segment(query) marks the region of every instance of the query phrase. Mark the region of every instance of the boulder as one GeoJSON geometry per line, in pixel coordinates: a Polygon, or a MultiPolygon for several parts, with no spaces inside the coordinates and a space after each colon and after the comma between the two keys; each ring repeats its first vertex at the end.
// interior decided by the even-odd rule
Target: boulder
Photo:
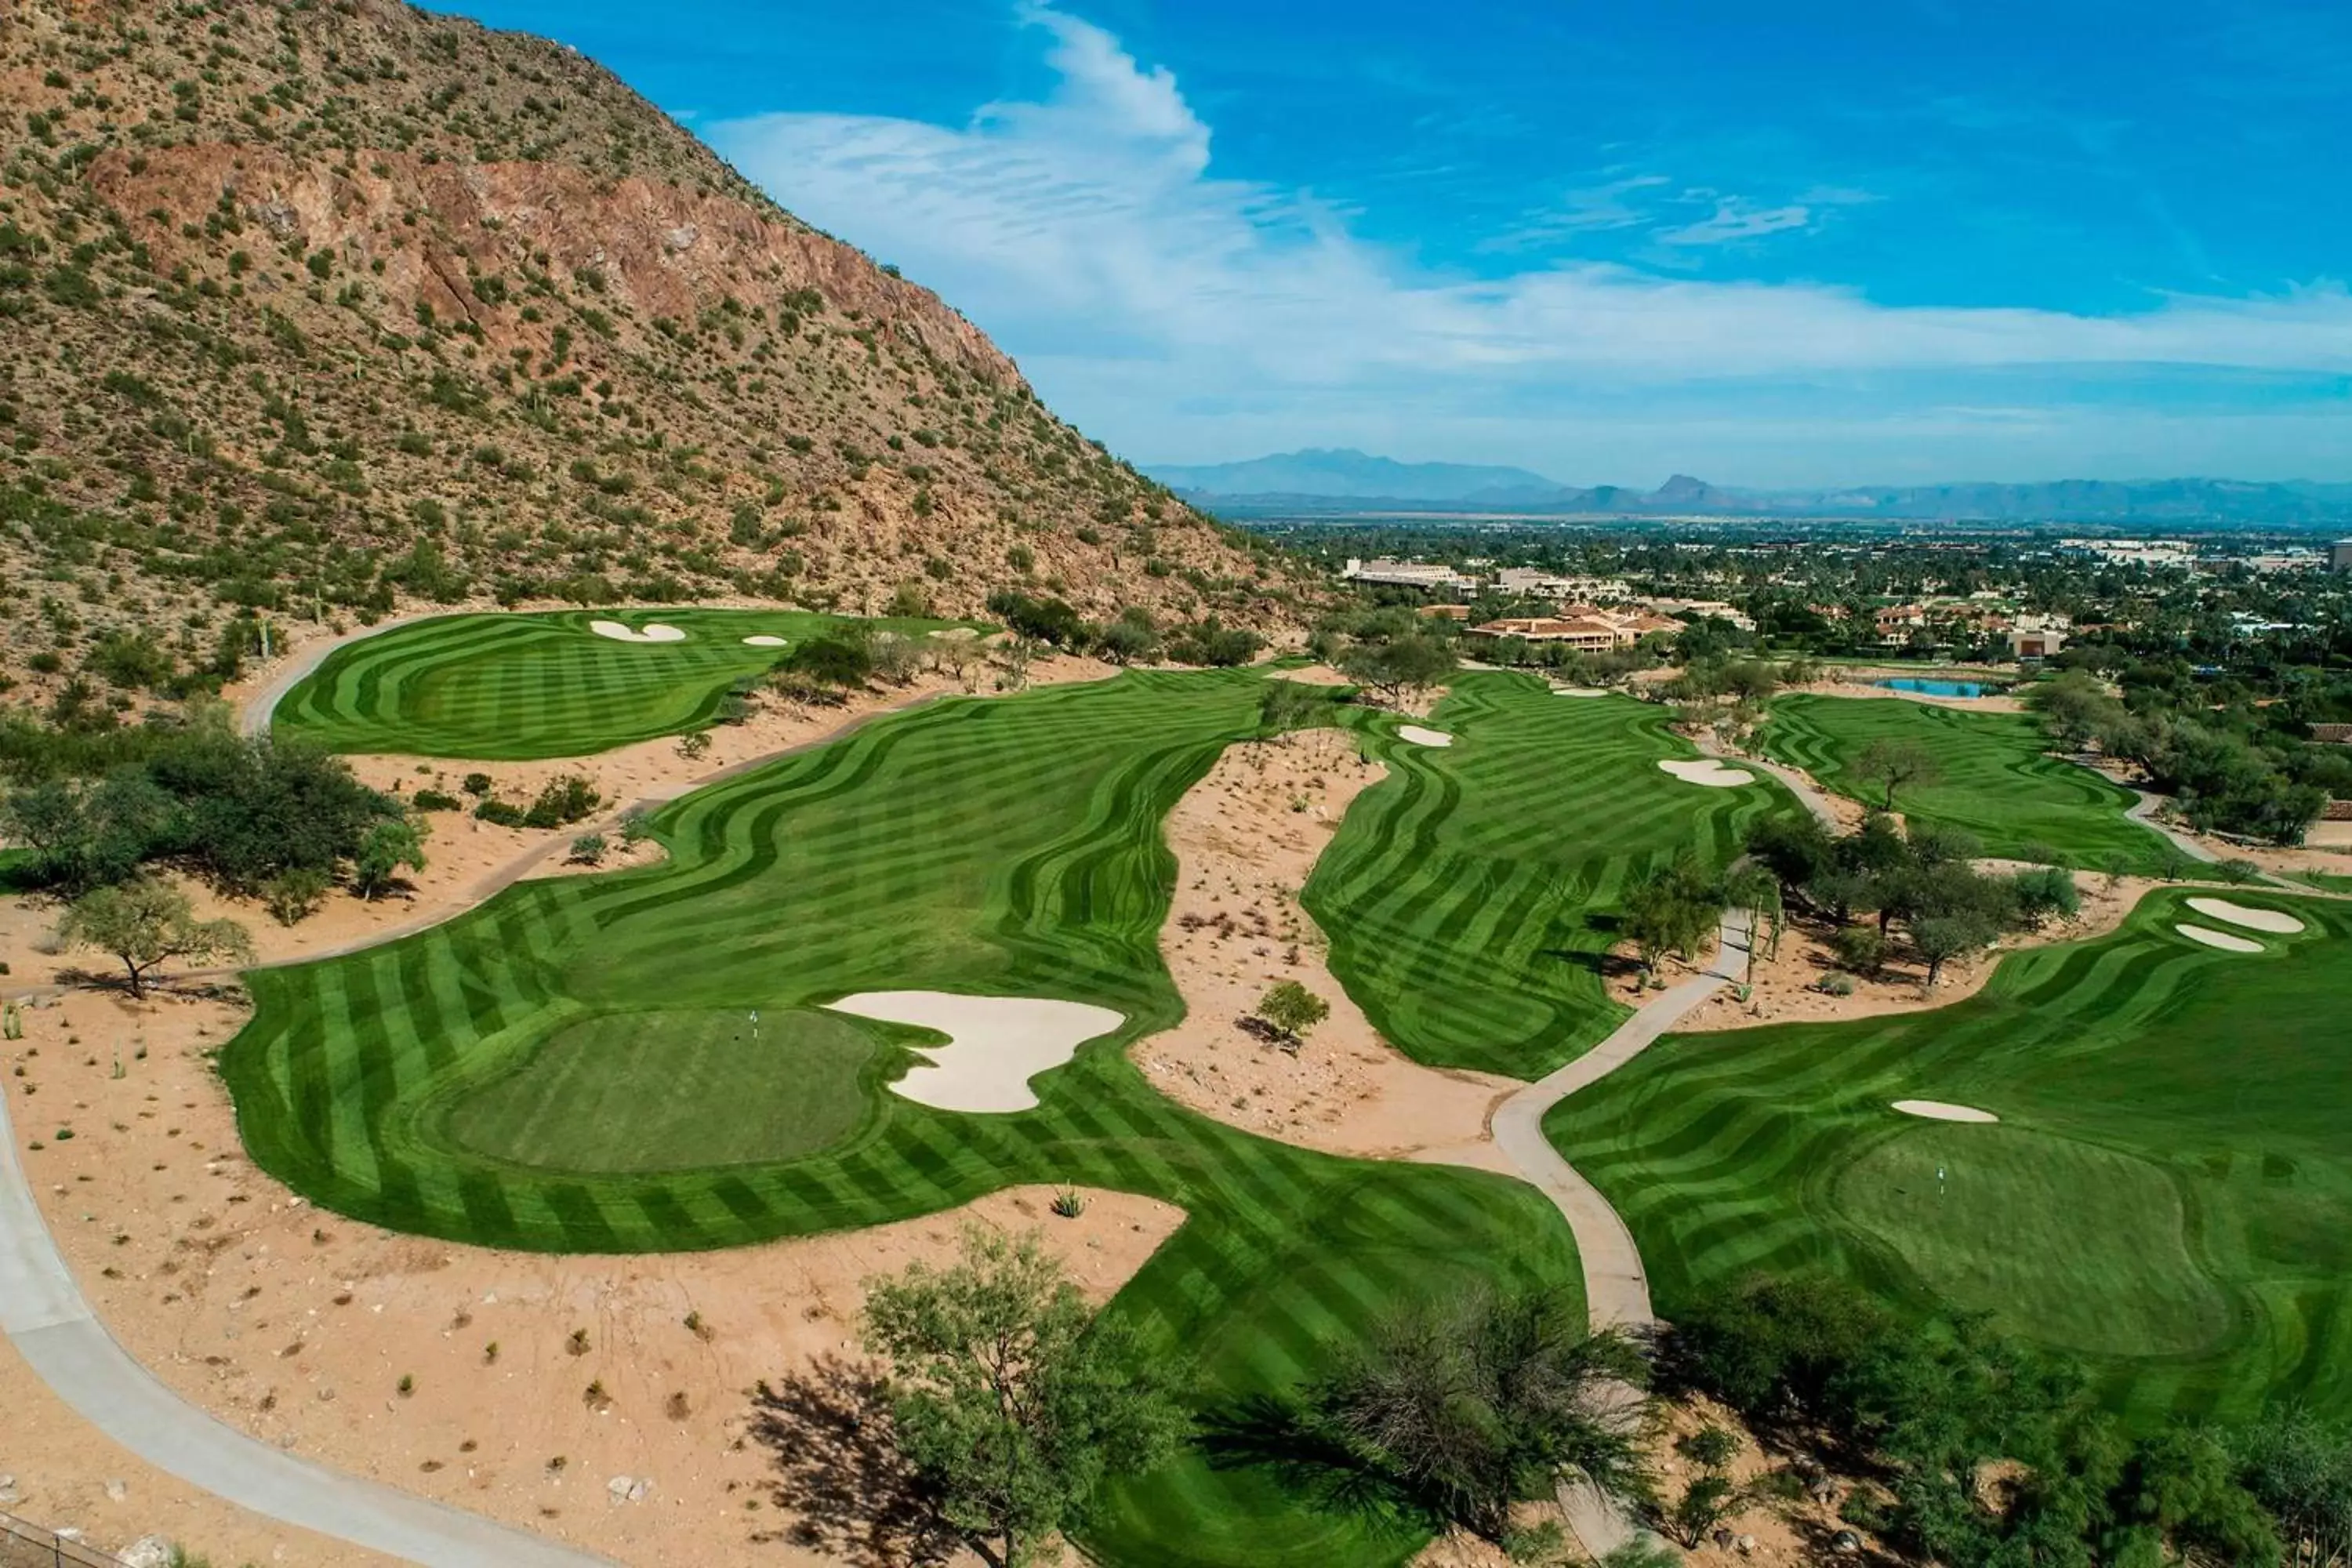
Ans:
{"type": "Polygon", "coordinates": [[[163,1534],[150,1533],[140,1538],[118,1553],[121,1568],[173,1568],[174,1550],[173,1542],[163,1534]]]}

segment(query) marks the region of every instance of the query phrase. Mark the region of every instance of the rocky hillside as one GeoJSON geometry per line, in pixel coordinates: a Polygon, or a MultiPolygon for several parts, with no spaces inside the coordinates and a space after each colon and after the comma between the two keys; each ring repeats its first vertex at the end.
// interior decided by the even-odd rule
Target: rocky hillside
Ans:
{"type": "Polygon", "coordinates": [[[975,611],[996,585],[1060,595],[1094,616],[1140,605],[1165,624],[1209,616],[1265,628],[1292,618],[1284,569],[1264,548],[1213,525],[1045,410],[1008,358],[940,300],[790,216],[609,73],[566,47],[377,0],[18,1],[0,16],[0,102],[9,124],[0,181],[0,661],[20,698],[49,694],[81,672],[111,700],[219,669],[263,618],[353,621],[418,603],[756,599],[857,610],[975,611]]]}

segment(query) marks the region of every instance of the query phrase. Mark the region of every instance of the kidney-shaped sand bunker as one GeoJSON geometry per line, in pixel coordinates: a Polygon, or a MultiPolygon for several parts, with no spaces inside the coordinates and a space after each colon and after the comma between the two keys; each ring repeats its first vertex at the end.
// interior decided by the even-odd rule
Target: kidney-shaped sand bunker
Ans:
{"type": "Polygon", "coordinates": [[[930,1029],[950,1037],[948,1046],[913,1047],[928,1060],[888,1086],[900,1096],[943,1110],[1010,1113],[1034,1108],[1039,1102],[1028,1081],[1034,1075],[1070,1061],[1082,1043],[1123,1026],[1125,1016],[1109,1008],[1056,999],[976,995],[910,990],[851,994],[827,1005],[831,1009],[873,1019],[930,1029]]]}

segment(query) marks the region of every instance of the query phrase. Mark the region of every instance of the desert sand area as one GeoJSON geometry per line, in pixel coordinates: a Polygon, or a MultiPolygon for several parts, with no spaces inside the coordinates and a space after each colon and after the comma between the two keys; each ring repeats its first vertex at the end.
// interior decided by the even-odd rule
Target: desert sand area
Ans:
{"type": "MultiPolygon", "coordinates": [[[[1676,1026],[1679,1032],[1707,1032],[1751,1027],[1760,1024],[1829,1021],[1919,1011],[1948,1005],[1981,990],[2006,952],[2034,946],[2094,938],[2116,929],[2146,893],[2166,884],[2148,879],[2116,879],[2079,872],[2075,878],[2082,906],[2074,920],[2052,921],[2038,931],[2006,933],[1992,949],[1947,963],[1933,990],[1926,988],[1921,966],[1898,949],[1877,976],[1853,975],[1853,994],[1840,998],[1817,987],[1838,964],[1824,931],[1791,922],[1785,927],[1775,956],[1767,942],[1758,947],[1748,1001],[1739,1001],[1734,988],[1726,988],[1702,1004],[1676,1026]]],[[[1987,860],[1977,863],[1987,870],[2015,869],[2016,863],[1987,860]]]]}
{"type": "MultiPolygon", "coordinates": [[[[0,1437],[0,1510],[34,1521],[100,1551],[137,1561],[168,1563],[171,1547],[219,1565],[250,1563],[260,1568],[392,1568],[397,1560],[248,1511],[162,1472],[114,1444],[58,1398],[5,1339],[0,1339],[0,1408],[7,1411],[5,1437],[0,1437]]],[[[0,1561],[47,1563],[49,1557],[0,1557],[0,1561]]]]}
{"type": "Polygon", "coordinates": [[[1155,1087],[1182,1104],[1246,1131],[1340,1155],[1429,1158],[1507,1172],[1486,1125],[1495,1104],[1520,1085],[1502,1078],[1421,1067],[1388,1045],[1328,968],[1326,941],[1297,898],[1351,801],[1386,774],[1379,764],[1360,761],[1351,737],[1322,729],[1267,743],[1235,743],[1179,802],[1164,827],[1180,868],[1160,948],[1187,1007],[1181,1025],[1137,1042],[1129,1054],[1155,1087]],[[1330,1005],[1330,1016],[1307,1034],[1295,1055],[1239,1026],[1271,985],[1294,979],[1330,1005]]]}
{"type": "MultiPolygon", "coordinates": [[[[717,1253],[642,1258],[557,1257],[490,1251],[385,1232],[310,1208],[247,1161],[209,1055],[243,1023],[243,1010],[222,1001],[162,995],[141,1007],[108,993],[79,992],[24,1009],[25,1037],[5,1047],[20,1157],[79,1283],[110,1332],[173,1390],[246,1432],[309,1458],[638,1564],[742,1561],[755,1541],[761,1562],[836,1563],[849,1522],[799,1517],[778,1496],[824,1494],[814,1467],[838,1456],[822,1429],[857,1394],[856,1327],[863,1279],[921,1259],[952,1261],[963,1223],[1039,1230],[1091,1298],[1107,1299],[1182,1221],[1175,1207],[1118,1193],[1091,1192],[1076,1218],[1052,1214],[1052,1189],[1008,1189],[952,1212],[861,1231],[717,1253]]],[[[319,1544],[213,1501],[211,1513],[172,1507],[174,1482],[142,1476],[61,1408],[40,1426],[75,1457],[49,1479],[15,1440],[0,1461],[54,1522],[162,1531],[221,1562],[362,1563],[367,1554],[319,1544]],[[89,1478],[129,1477],[134,1507],[100,1509],[73,1489],[89,1478]]],[[[12,1358],[0,1366],[0,1391],[32,1376],[12,1358]]],[[[876,1479],[833,1477],[854,1492],[876,1479]]]]}

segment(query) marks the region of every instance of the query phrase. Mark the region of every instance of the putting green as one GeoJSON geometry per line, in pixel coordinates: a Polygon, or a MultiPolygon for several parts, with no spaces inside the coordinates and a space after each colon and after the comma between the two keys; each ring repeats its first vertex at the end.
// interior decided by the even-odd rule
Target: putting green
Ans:
{"type": "MultiPolygon", "coordinates": [[[[1580,1277],[1567,1226],[1536,1189],[1485,1172],[1337,1159],[1250,1136],[1186,1110],[1154,1091],[1123,1055],[1129,1042],[1176,1022],[1182,1007],[1157,952],[1175,869],[1160,826],[1177,798],[1258,721],[1262,678],[1255,671],[1130,672],[1112,681],[919,708],[687,796],[650,819],[671,858],[646,869],[521,883],[442,927],[349,957],[248,975],[257,1011],[220,1058],[249,1151],[261,1166],[326,1207],[397,1229],[502,1247],[607,1253],[723,1247],[924,1215],[1021,1182],[1087,1184],[1154,1195],[1190,1216],[1112,1303],[1204,1408],[1288,1389],[1358,1342],[1368,1324],[1406,1295],[1475,1279],[1576,1287],[1580,1277]],[[754,1008],[801,1031],[804,1010],[852,991],[912,987],[1063,998],[1114,1008],[1129,1023],[1034,1081],[1042,1104],[1013,1115],[945,1113],[878,1089],[879,1067],[861,1067],[856,1124],[809,1153],[762,1145],[756,1102],[712,1157],[671,1164],[687,1123],[656,1096],[595,1081],[599,1058],[647,1089],[663,1064],[620,1059],[649,997],[683,1016],[670,1053],[709,1117],[749,1058],[723,1020],[754,1008]],[[602,1116],[603,1142],[582,1138],[583,1116],[602,1116]]],[[[1110,1491],[1087,1541],[1114,1563],[1356,1565],[1403,1563],[1426,1537],[1401,1521],[1320,1511],[1259,1472],[1186,1458],[1110,1491]]],[[[837,1087],[848,1051],[828,1058],[837,1087]]]]}
{"type": "Polygon", "coordinates": [[[2228,1330],[2229,1303],[2189,1254],[2183,1196],[2159,1164],[2094,1145],[2009,1127],[1930,1126],[1881,1142],[1835,1176],[1831,1201],[1845,1217],[1895,1251],[1937,1297],[1962,1310],[2004,1313],[2018,1321],[2075,1322],[2072,1348],[2109,1355],[2185,1354],[2211,1349],[2228,1330]],[[2088,1281],[2049,1264],[2068,1255],[2085,1234],[2100,1237],[2102,1270],[2088,1281]],[[2085,1319],[2081,1312],[2086,1289],[2101,1310],[2085,1319]]]}
{"type": "Polygon", "coordinates": [[[2304,934],[2264,937],[2261,954],[2222,953],[2179,936],[2188,891],[2154,892],[2110,937],[2011,954],[1979,995],[1930,1013],[1671,1037],[1554,1110],[1546,1124],[1553,1142],[1619,1208],[1639,1242],[1662,1315],[1741,1275],[1823,1269],[1853,1277],[1906,1310],[1982,1310],[2007,1330],[2086,1361],[2121,1409],[2150,1425],[2178,1415],[2238,1416],[2277,1398],[2352,1412],[2352,1067],[2342,1021],[2352,1004],[2352,905],[2233,890],[2231,898],[2303,918],[2304,934]],[[1902,1098],[1930,1098],[1996,1112],[1997,1126],[1922,1121],[1890,1110],[1902,1098]]]}
{"type": "MultiPolygon", "coordinates": [[[[282,699],[273,718],[275,732],[311,739],[333,751],[385,752],[496,761],[583,755],[688,730],[709,721],[733,681],[772,668],[782,650],[745,644],[747,636],[772,636],[795,643],[845,623],[843,618],[792,611],[680,610],[453,615],[405,625],[339,648],[282,699]],[[641,644],[618,641],[591,630],[593,621],[612,621],[634,629],[665,624],[686,633],[685,641],[641,644]]],[[[880,620],[858,624],[919,635],[949,623],[880,620]]]]}
{"type": "Polygon", "coordinates": [[[515,1070],[460,1098],[448,1110],[445,1134],[451,1143],[491,1159],[557,1171],[635,1173],[791,1159],[824,1149],[855,1131],[872,1100],[860,1072],[877,1054],[875,1036],[836,1015],[802,1008],[763,1016],[755,1026],[746,1011],[732,1010],[600,1014],[557,1030],[515,1070]]]}
{"type": "Polygon", "coordinates": [[[1801,693],[1776,700],[1763,735],[1767,755],[1807,770],[1827,788],[1874,806],[1884,804],[1884,785],[1857,776],[1854,765],[1873,741],[1916,742],[1937,759],[1942,774],[1935,784],[1898,787],[1895,808],[1910,822],[1932,822],[1966,829],[1980,840],[1990,856],[2017,857],[2036,845],[2053,850],[2063,863],[2078,868],[2157,874],[2171,857],[2162,836],[2124,816],[2136,801],[2130,793],[2093,771],[2048,754],[2039,721],[2031,715],[1969,711],[1895,699],[1832,698],[1801,693]]]}
{"type": "Polygon", "coordinates": [[[1659,770],[1660,760],[1696,759],[1694,749],[1667,731],[1667,710],[1619,696],[1564,702],[1538,678],[1515,673],[1464,672],[1430,722],[1455,738],[1444,750],[1370,738],[1391,775],[1357,800],[1303,892],[1305,904],[1332,941],[1332,968],[1384,1035],[1420,1061],[1537,1079],[1601,1039],[1628,1011],[1603,988],[1603,956],[1618,938],[1614,915],[1632,879],[1688,850],[1717,868],[1737,858],[1750,825],[1764,814],[1799,809],[1782,786],[1765,778],[1734,788],[1696,788],[1659,770]]]}

